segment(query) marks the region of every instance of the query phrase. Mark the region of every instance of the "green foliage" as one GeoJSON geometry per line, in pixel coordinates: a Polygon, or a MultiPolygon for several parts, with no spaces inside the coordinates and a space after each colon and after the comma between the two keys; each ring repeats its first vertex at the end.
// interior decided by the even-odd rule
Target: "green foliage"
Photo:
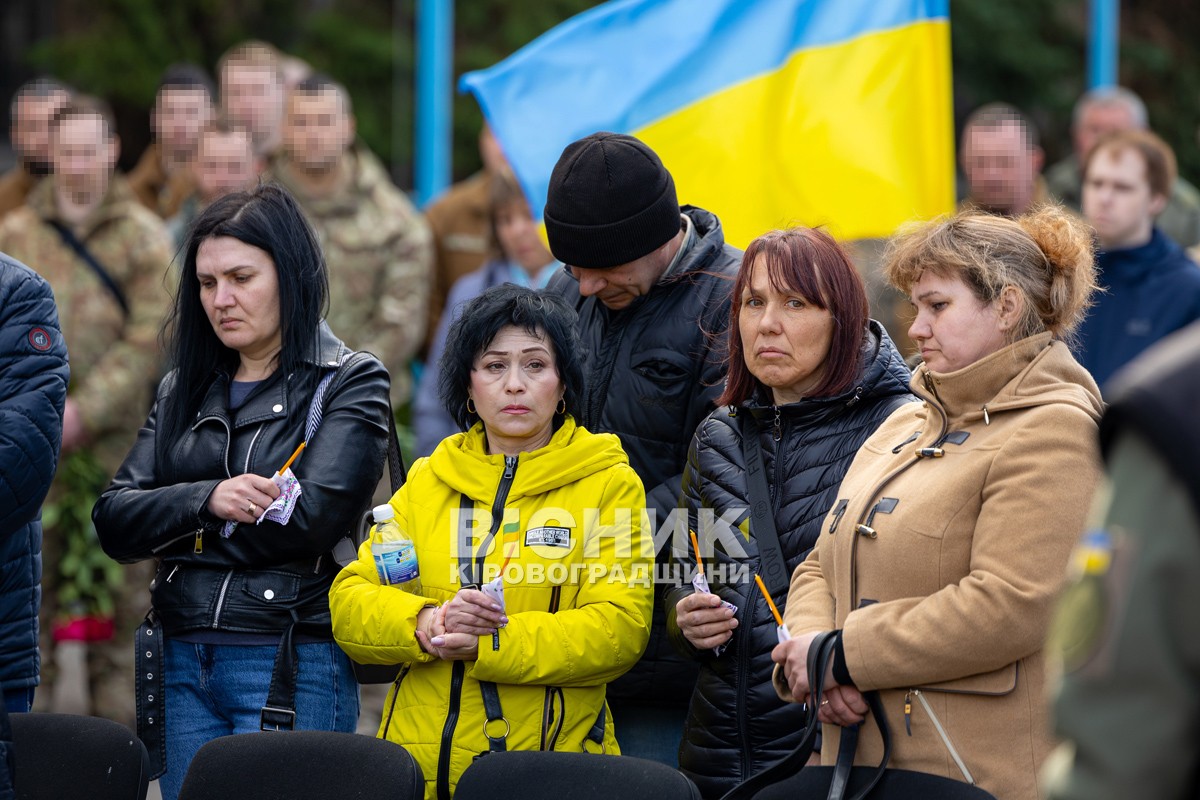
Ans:
{"type": "Polygon", "coordinates": [[[77,451],[65,457],[60,465],[57,479],[60,489],[55,502],[43,507],[42,520],[45,528],[59,530],[64,540],[64,550],[58,565],[58,589],[57,602],[61,617],[68,618],[83,616],[111,617],[114,612],[115,592],[123,579],[120,565],[102,552],[91,516],[94,501],[107,484],[105,473],[93,456],[85,451],[77,451]]]}

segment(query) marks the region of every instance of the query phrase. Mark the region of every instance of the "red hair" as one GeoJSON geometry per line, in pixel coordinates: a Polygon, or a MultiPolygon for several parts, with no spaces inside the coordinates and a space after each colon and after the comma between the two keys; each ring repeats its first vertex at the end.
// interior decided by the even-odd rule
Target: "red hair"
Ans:
{"type": "Polygon", "coordinates": [[[755,239],[746,250],[733,287],[730,319],[726,387],[716,404],[740,406],[763,386],[746,366],[739,324],[742,294],[748,287],[756,260],[762,259],[771,284],[776,290],[797,293],[814,306],[830,311],[834,322],[834,331],[824,365],[824,377],[809,395],[815,397],[832,397],[849,390],[858,378],[862,344],[869,318],[869,306],[862,278],[840,245],[826,231],[802,227],[767,232],[755,239]]]}

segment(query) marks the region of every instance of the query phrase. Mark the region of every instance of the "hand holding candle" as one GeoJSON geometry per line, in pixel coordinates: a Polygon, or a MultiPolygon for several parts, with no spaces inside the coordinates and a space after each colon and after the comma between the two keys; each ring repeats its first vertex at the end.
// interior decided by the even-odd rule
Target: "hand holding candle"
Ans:
{"type": "Polygon", "coordinates": [[[759,589],[764,597],[777,623],[777,635],[780,643],[790,640],[791,636],[761,577],[756,574],[755,579],[759,589]]]}

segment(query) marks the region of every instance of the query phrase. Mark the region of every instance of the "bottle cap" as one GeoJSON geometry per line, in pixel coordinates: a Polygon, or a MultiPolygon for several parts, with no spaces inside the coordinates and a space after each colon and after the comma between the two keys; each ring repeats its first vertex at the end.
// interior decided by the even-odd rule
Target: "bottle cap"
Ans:
{"type": "Polygon", "coordinates": [[[374,522],[378,524],[386,521],[394,519],[394,511],[390,504],[384,504],[373,507],[372,513],[374,522]]]}

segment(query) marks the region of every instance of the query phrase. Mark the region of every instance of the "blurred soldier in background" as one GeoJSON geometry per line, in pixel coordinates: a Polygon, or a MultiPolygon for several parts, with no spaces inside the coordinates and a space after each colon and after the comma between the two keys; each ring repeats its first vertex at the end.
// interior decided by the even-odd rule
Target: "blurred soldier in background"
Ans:
{"type": "Polygon", "coordinates": [[[244,126],[250,131],[254,141],[256,155],[265,162],[279,150],[285,94],[281,52],[266,42],[251,40],[236,46],[226,52],[218,62],[218,74],[221,113],[233,124],[244,126]]]}
{"type": "Polygon", "coordinates": [[[131,634],[148,607],[149,562],[121,573],[101,553],[90,523],[90,507],[127,452],[148,409],[152,379],[159,374],[157,334],[167,301],[163,280],[170,258],[169,239],[160,219],[139,204],[123,179],[113,175],[119,148],[110,110],[98,100],[79,96],[58,110],[50,125],[52,176],[38,185],[25,206],[9,214],[0,225],[0,250],[32,266],[49,281],[56,295],[63,332],[71,354],[71,376],[64,416],[61,461],[44,513],[45,524],[42,619],[43,683],[49,686],[38,695],[38,704],[49,704],[55,676],[52,628],[57,614],[78,618],[69,626],[59,617],[59,638],[98,638],[109,632],[105,618],[115,614],[116,637],[92,642],[88,649],[88,672],[91,695],[90,713],[133,725],[134,717],[131,634]],[[59,607],[62,597],[72,599],[70,608],[59,607]]]}
{"type": "Polygon", "coordinates": [[[143,153],[138,163],[128,176],[129,185],[143,205],[164,219],[174,216],[191,188],[191,169],[200,132],[214,115],[214,90],[211,79],[200,67],[190,64],[176,64],[168,68],[161,78],[150,120],[154,141],[143,153]]]}
{"type": "Polygon", "coordinates": [[[41,178],[50,173],[49,124],[56,112],[70,99],[71,91],[55,79],[42,77],[29,81],[21,86],[14,95],[11,107],[11,141],[17,156],[17,164],[0,179],[0,217],[24,204],[28,195],[41,178]]]}
{"type": "Polygon", "coordinates": [[[183,201],[177,214],[166,222],[176,250],[182,245],[189,227],[198,214],[216,199],[233,192],[250,189],[256,184],[260,170],[258,157],[254,154],[252,138],[248,130],[219,118],[210,122],[200,133],[195,158],[191,166],[191,192],[183,201]]]}
{"type": "Polygon", "coordinates": [[[333,331],[353,348],[373,352],[390,372],[393,407],[406,403],[411,391],[409,363],[424,335],[433,250],[428,225],[405,196],[393,185],[379,160],[355,137],[355,121],[348,92],[330,78],[319,75],[303,80],[288,98],[283,131],[283,150],[269,170],[269,175],[291,191],[316,229],[330,272],[330,306],[327,319],[333,331]]]}
{"type": "MultiPolygon", "coordinates": [[[[1124,87],[1103,87],[1087,91],[1076,103],[1073,114],[1071,130],[1073,149],[1072,154],[1053,165],[1046,171],[1046,181],[1051,194],[1076,211],[1082,209],[1082,165],[1087,154],[1102,136],[1118,132],[1150,129],[1145,105],[1137,94],[1124,87]]],[[[1168,201],[1157,220],[1158,228],[1185,249],[1200,243],[1200,190],[1182,178],[1176,177],[1168,201]]]]}

